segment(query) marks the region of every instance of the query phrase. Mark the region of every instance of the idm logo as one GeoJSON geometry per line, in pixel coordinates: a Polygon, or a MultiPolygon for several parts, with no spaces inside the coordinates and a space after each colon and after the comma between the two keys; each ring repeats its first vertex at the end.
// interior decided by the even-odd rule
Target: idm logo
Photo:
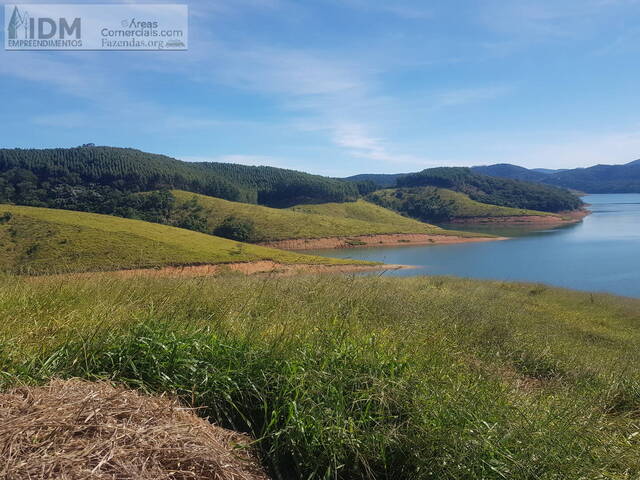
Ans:
{"type": "Polygon", "coordinates": [[[27,11],[19,9],[16,5],[12,12],[7,31],[9,40],[15,40],[20,39],[29,40],[46,40],[56,38],[61,39],[70,38],[81,39],[81,20],[78,16],[69,22],[67,18],[33,17],[27,11]]]}

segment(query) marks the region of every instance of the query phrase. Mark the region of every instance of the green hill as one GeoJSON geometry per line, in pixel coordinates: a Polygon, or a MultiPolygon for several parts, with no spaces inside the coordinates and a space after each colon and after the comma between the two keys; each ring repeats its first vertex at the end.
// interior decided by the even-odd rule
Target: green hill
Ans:
{"type": "Polygon", "coordinates": [[[465,194],[446,189],[433,187],[415,187],[378,190],[366,198],[386,208],[405,214],[423,221],[439,222],[457,219],[468,219],[482,217],[549,216],[554,214],[534,210],[520,209],[487,204],[475,201],[465,194]]]}
{"type": "Polygon", "coordinates": [[[348,177],[342,178],[345,180],[358,183],[359,182],[371,182],[380,188],[387,188],[395,186],[398,178],[399,178],[408,174],[359,174],[348,177]]]}
{"type": "Polygon", "coordinates": [[[5,272],[32,273],[70,272],[152,267],[171,265],[208,264],[270,260],[283,263],[347,263],[337,260],[309,256],[241,243],[188,230],[146,222],[90,213],[6,205],[0,205],[0,269],[5,272]]]}
{"type": "Polygon", "coordinates": [[[396,233],[427,233],[461,235],[461,232],[452,232],[402,216],[397,213],[362,200],[355,202],[296,206],[289,209],[278,209],[229,201],[182,191],[172,191],[177,203],[177,207],[187,205],[194,200],[203,207],[203,213],[206,219],[206,231],[215,231],[227,218],[231,217],[248,222],[254,227],[253,236],[251,240],[255,242],[302,238],[315,238],[356,235],[396,233]]]}
{"type": "Polygon", "coordinates": [[[482,203],[515,208],[536,210],[548,212],[559,212],[579,209],[584,205],[579,197],[566,190],[552,186],[530,183],[518,180],[493,177],[475,172],[471,169],[458,167],[452,168],[443,167],[430,169],[398,178],[397,187],[421,187],[428,186],[453,190],[468,195],[471,199],[482,203]]]}
{"type": "MultiPolygon", "coordinates": [[[[364,200],[360,200],[356,202],[340,203],[329,203],[313,205],[304,205],[293,207],[292,208],[297,211],[343,218],[392,226],[399,229],[415,228],[417,227],[424,228],[425,223],[408,218],[388,209],[364,200]]],[[[431,228],[439,228],[434,226],[427,225],[431,228]]]]}

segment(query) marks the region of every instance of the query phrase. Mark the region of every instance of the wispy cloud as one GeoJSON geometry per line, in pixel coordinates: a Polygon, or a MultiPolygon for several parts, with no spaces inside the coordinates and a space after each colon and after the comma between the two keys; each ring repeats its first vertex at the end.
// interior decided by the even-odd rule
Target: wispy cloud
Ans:
{"type": "Polygon", "coordinates": [[[573,39],[582,37],[601,27],[601,21],[603,17],[620,15],[624,16],[628,15],[628,7],[640,4],[637,0],[515,0],[508,2],[500,0],[489,0],[480,4],[478,18],[481,23],[496,32],[509,35],[522,41],[527,39],[531,41],[552,41],[560,38],[573,39]]]}
{"type": "Polygon", "coordinates": [[[0,77],[7,76],[34,83],[47,85],[63,93],[79,97],[94,98],[98,93],[106,88],[108,81],[103,75],[100,68],[96,68],[90,61],[92,54],[88,52],[83,58],[72,54],[62,55],[55,58],[48,52],[6,52],[0,52],[0,77]]]}
{"type": "Polygon", "coordinates": [[[60,113],[57,113],[38,115],[32,118],[31,122],[36,125],[59,128],[79,128],[87,125],[90,120],[88,115],[83,112],[64,112],[60,113]]]}
{"type": "Polygon", "coordinates": [[[369,160],[394,164],[399,164],[425,167],[430,165],[434,165],[434,162],[422,157],[394,152],[388,147],[382,139],[374,137],[368,134],[366,126],[360,124],[350,123],[344,123],[333,126],[333,140],[337,145],[346,149],[352,156],[369,160]]]}
{"type": "Polygon", "coordinates": [[[433,10],[427,6],[422,2],[418,4],[414,2],[403,0],[397,0],[393,2],[384,1],[378,2],[367,0],[340,0],[342,4],[363,10],[386,13],[405,19],[416,20],[421,20],[433,18],[434,14],[433,10]]]}
{"type": "Polygon", "coordinates": [[[218,63],[214,73],[218,80],[229,86],[263,92],[287,95],[310,95],[331,94],[364,87],[361,73],[347,63],[343,63],[330,56],[319,53],[292,49],[282,49],[253,46],[244,50],[228,47],[218,50],[217,59],[223,64],[218,63]]]}
{"type": "Polygon", "coordinates": [[[446,91],[436,94],[434,105],[437,108],[465,105],[471,103],[496,99],[513,91],[513,87],[501,86],[492,86],[488,87],[465,88],[446,91]]]}

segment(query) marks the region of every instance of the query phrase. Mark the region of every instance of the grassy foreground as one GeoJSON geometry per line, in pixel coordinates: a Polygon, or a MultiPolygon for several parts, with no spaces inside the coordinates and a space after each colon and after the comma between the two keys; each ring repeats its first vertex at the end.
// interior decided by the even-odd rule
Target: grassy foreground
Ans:
{"type": "Polygon", "coordinates": [[[251,433],[273,478],[338,479],[638,479],[640,471],[640,301],[564,290],[542,286],[443,278],[316,277],[263,279],[234,276],[193,279],[114,279],[98,274],[93,279],[38,279],[0,278],[0,384],[5,388],[18,383],[43,383],[54,376],[112,380],[153,392],[174,392],[218,424],[251,433]]]}
{"type": "Polygon", "coordinates": [[[232,216],[250,220],[255,226],[257,234],[261,241],[270,241],[288,239],[334,237],[339,236],[399,233],[417,233],[451,235],[477,235],[450,231],[403,216],[395,212],[362,200],[354,202],[296,206],[288,209],[277,209],[256,205],[229,201],[182,191],[171,191],[179,203],[185,203],[194,198],[205,208],[208,229],[212,230],[223,222],[225,218],[232,216]]]}
{"type": "Polygon", "coordinates": [[[355,263],[359,262],[309,256],[237,242],[188,230],[147,222],[89,213],[22,206],[0,205],[0,271],[32,274],[158,267],[167,265],[210,264],[271,260],[282,263],[326,264],[355,263]]]}

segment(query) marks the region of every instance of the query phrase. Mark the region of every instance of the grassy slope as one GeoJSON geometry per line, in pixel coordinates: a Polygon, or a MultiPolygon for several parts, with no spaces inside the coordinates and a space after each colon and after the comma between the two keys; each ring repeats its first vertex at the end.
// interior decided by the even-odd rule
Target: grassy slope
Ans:
{"type": "MultiPolygon", "coordinates": [[[[546,212],[499,206],[482,203],[471,199],[465,194],[442,188],[435,188],[438,194],[445,200],[454,202],[453,208],[454,218],[502,217],[519,216],[548,216],[554,214],[546,212]]],[[[393,197],[397,189],[385,189],[375,192],[374,194],[389,198],[393,197]]],[[[426,187],[430,189],[434,189],[434,187],[426,187]]]]}
{"type": "Polygon", "coordinates": [[[0,277],[0,384],[42,383],[52,376],[111,379],[150,391],[176,393],[218,423],[252,433],[271,473],[280,472],[286,478],[369,478],[402,480],[443,479],[637,479],[640,475],[640,370],[640,301],[531,285],[443,278],[311,277],[266,280],[236,276],[205,279],[96,279],[45,279],[38,282],[0,277]]]}
{"type": "Polygon", "coordinates": [[[460,235],[465,233],[447,231],[435,226],[404,217],[392,211],[361,200],[356,202],[298,206],[287,209],[277,209],[249,204],[228,201],[182,191],[173,191],[174,196],[181,202],[186,202],[195,196],[200,204],[207,210],[208,228],[213,229],[229,216],[234,216],[251,219],[264,241],[301,238],[317,238],[339,236],[395,233],[434,233],[448,235],[460,235]]]}
{"type": "Polygon", "coordinates": [[[460,218],[487,217],[527,216],[548,216],[553,214],[551,213],[533,210],[515,208],[492,205],[479,202],[472,200],[465,194],[446,189],[438,189],[438,193],[446,200],[450,200],[455,202],[455,208],[456,216],[460,218]]]}
{"type": "Polygon", "coordinates": [[[396,228],[415,228],[416,225],[425,225],[424,223],[401,215],[393,211],[363,200],[346,203],[331,203],[312,205],[301,205],[292,208],[298,211],[309,213],[332,216],[362,221],[377,223],[394,226],[396,228]]]}
{"type": "Polygon", "coordinates": [[[3,253],[0,257],[0,267],[6,271],[26,271],[37,273],[60,271],[86,271],[187,264],[241,262],[267,259],[285,263],[344,263],[337,260],[308,256],[236,242],[187,230],[141,221],[88,213],[30,207],[0,205],[0,213],[9,212],[14,216],[9,222],[0,224],[0,243],[3,253]]]}

